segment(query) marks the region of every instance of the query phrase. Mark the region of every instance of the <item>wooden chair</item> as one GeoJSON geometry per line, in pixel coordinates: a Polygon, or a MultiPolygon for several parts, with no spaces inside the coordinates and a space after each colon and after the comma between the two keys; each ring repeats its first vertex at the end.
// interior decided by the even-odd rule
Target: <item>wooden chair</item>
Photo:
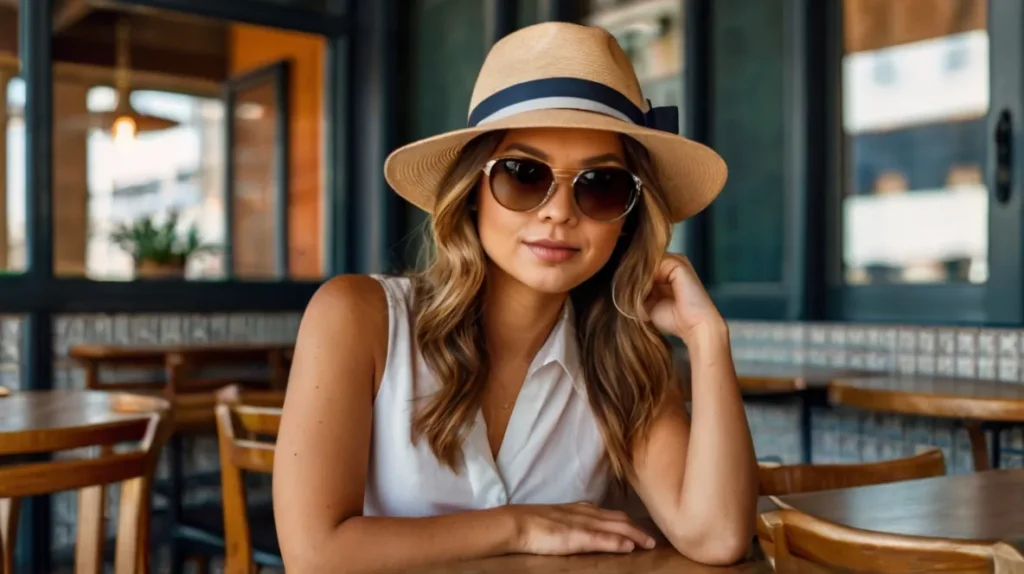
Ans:
{"type": "Polygon", "coordinates": [[[937,449],[932,449],[908,458],[871,463],[843,464],[758,465],[759,495],[785,495],[840,488],[845,488],[932,477],[945,475],[946,471],[943,453],[937,449]]]}
{"type": "Polygon", "coordinates": [[[822,567],[834,571],[887,574],[955,572],[962,573],[995,573],[999,574],[1024,572],[1024,557],[1009,544],[918,537],[872,532],[838,525],[789,509],[762,514],[759,518],[759,537],[768,536],[775,549],[773,564],[776,572],[789,573],[820,571],[822,567]]]}
{"type": "Polygon", "coordinates": [[[259,565],[283,567],[271,510],[268,522],[255,536],[250,524],[250,515],[242,472],[272,473],[274,460],[274,444],[265,440],[277,437],[284,398],[284,391],[244,391],[236,386],[229,386],[217,394],[216,418],[221,466],[223,516],[226,552],[224,567],[225,574],[253,574],[259,565]]]}
{"type": "Polygon", "coordinates": [[[121,485],[113,572],[117,574],[144,574],[149,572],[151,488],[161,449],[171,432],[172,422],[169,417],[169,407],[165,401],[140,396],[122,395],[117,398],[130,406],[138,415],[99,425],[79,427],[56,427],[52,429],[7,433],[0,440],[0,459],[24,460],[28,457],[92,447],[99,451],[98,456],[66,458],[37,462],[23,462],[0,466],[0,532],[3,538],[0,548],[0,574],[14,573],[13,555],[17,533],[18,500],[23,497],[46,495],[69,490],[78,490],[77,536],[75,550],[75,573],[80,574],[97,574],[104,571],[106,485],[117,483],[121,485]],[[135,443],[135,448],[115,450],[116,445],[135,443]]]}

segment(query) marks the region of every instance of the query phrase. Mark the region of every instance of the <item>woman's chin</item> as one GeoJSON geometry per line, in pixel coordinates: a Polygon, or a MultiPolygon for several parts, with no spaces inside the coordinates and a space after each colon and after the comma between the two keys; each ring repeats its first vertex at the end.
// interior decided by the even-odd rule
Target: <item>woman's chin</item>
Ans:
{"type": "Polygon", "coordinates": [[[514,275],[518,281],[535,291],[547,294],[564,294],[570,291],[586,280],[584,275],[568,266],[564,267],[560,266],[544,267],[530,266],[530,268],[518,269],[514,275]]]}

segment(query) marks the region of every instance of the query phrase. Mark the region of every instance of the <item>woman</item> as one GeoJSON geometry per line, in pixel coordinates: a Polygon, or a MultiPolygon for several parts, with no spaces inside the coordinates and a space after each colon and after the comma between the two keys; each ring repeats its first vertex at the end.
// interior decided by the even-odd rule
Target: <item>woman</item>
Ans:
{"type": "Polygon", "coordinates": [[[344,276],[329,280],[312,299],[301,323],[277,448],[274,487],[275,514],[282,552],[289,573],[376,571],[511,553],[558,554],[637,551],[654,546],[654,539],[619,512],[599,508],[607,491],[632,486],[669,542],[688,558],[714,565],[740,560],[751,541],[756,502],[755,459],[730,353],[727,328],[685,258],[665,254],[672,224],[702,210],[721,189],[727,172],[716,153],[677,135],[673,110],[646,106],[629,60],[607,31],[570,24],[547,23],[520,30],[495,44],[484,63],[473,95],[468,128],[414,143],[391,154],[384,169],[390,185],[402,196],[432,214],[434,262],[412,278],[344,276]],[[680,337],[688,348],[692,370],[692,423],[677,383],[667,337],[680,337]]]}

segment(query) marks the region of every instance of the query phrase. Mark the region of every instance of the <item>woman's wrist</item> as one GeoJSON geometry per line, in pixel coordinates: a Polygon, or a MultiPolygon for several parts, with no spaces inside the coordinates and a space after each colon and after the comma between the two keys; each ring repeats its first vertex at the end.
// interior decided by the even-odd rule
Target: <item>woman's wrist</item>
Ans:
{"type": "Polygon", "coordinates": [[[505,505],[507,506],[496,507],[490,511],[494,513],[495,525],[496,530],[501,533],[500,536],[501,542],[499,554],[523,553],[523,525],[521,524],[520,515],[516,510],[516,505],[505,505]]]}
{"type": "Polygon", "coordinates": [[[724,319],[716,318],[698,324],[689,329],[686,333],[679,335],[686,346],[692,362],[695,359],[703,357],[708,358],[723,352],[729,355],[730,343],[728,326],[724,319]]]}

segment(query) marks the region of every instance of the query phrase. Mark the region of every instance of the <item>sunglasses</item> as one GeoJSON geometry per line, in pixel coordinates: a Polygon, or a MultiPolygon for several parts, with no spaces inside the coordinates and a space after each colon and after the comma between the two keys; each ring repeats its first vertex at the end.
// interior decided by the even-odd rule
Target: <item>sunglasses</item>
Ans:
{"type": "Polygon", "coordinates": [[[492,195],[497,202],[507,209],[518,212],[527,212],[538,208],[548,201],[556,188],[557,173],[572,175],[572,186],[576,204],[581,213],[591,219],[602,222],[610,222],[624,217],[634,206],[641,191],[642,181],[636,175],[621,167],[599,167],[581,170],[557,170],[540,161],[521,157],[506,157],[489,160],[483,167],[483,172],[488,178],[492,195]]]}

